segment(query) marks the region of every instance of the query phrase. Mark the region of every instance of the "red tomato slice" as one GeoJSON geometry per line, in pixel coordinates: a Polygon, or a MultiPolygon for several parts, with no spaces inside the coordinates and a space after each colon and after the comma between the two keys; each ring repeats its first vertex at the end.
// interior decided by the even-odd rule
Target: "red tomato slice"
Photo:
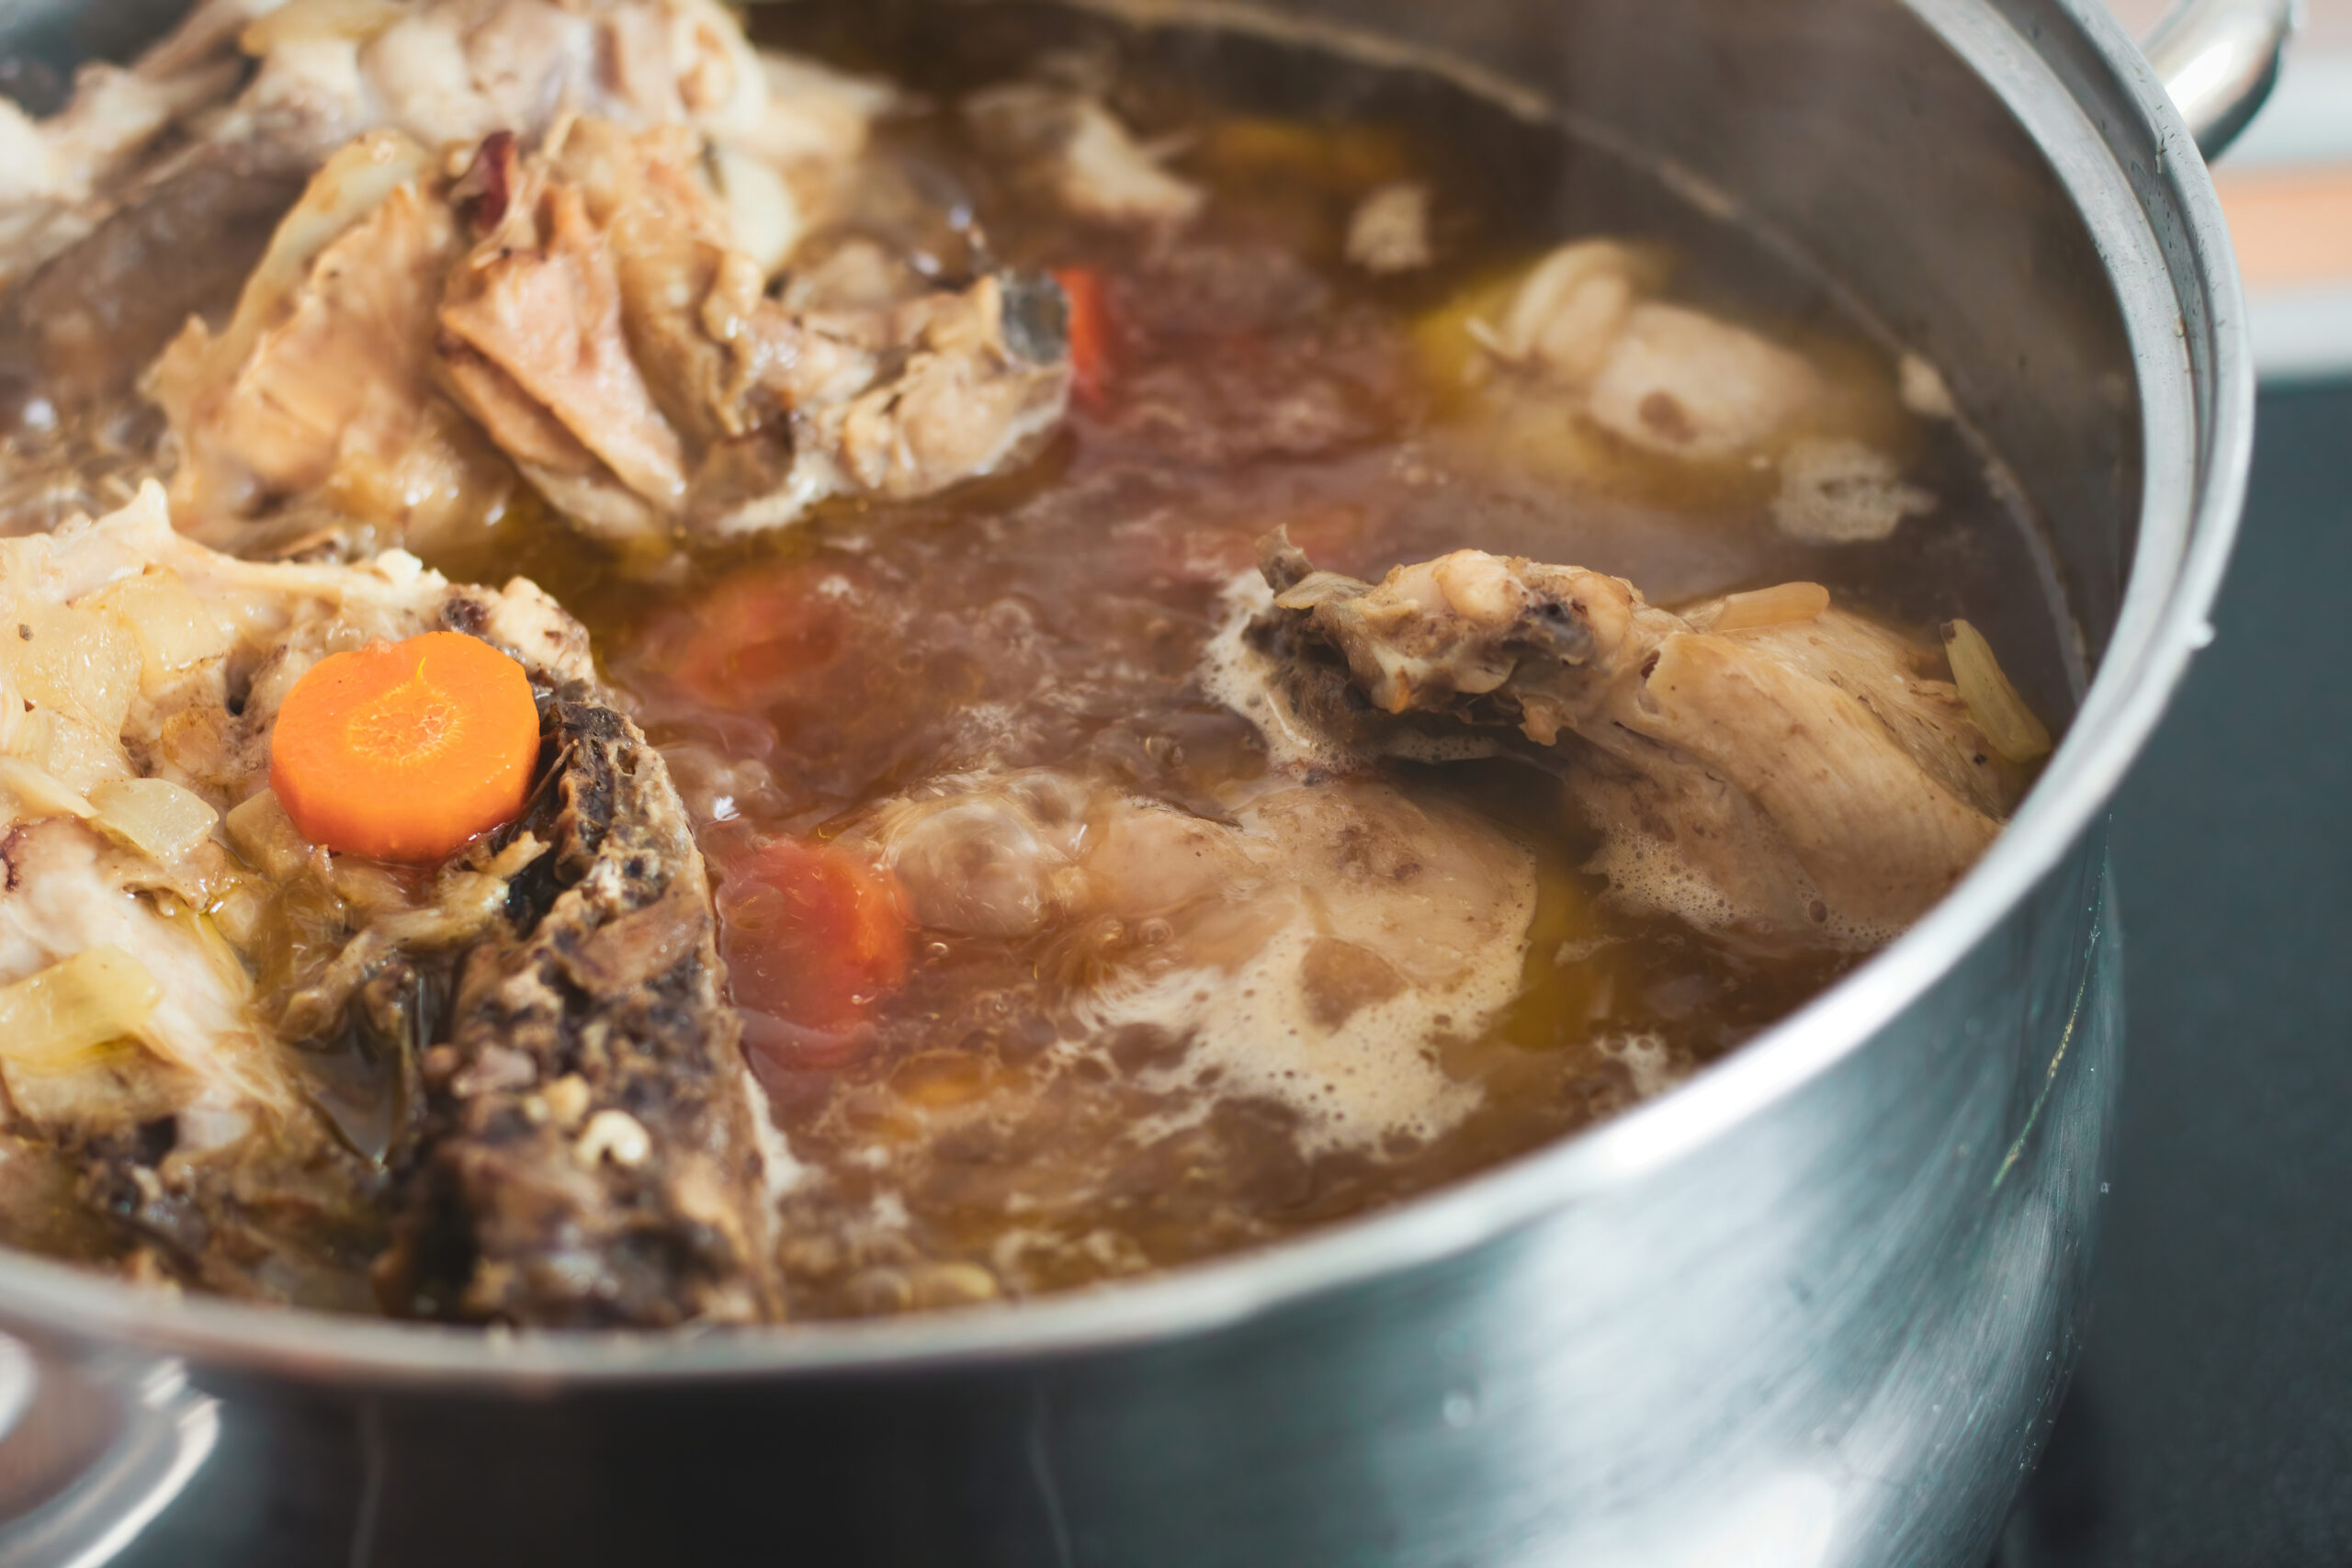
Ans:
{"type": "Polygon", "coordinates": [[[910,961],[910,919],[896,876],[852,850],[793,839],[768,841],[726,869],[717,900],[733,1000],[744,1014],[746,1045],[783,1067],[841,1066],[862,1048],[879,1002],[905,981],[910,961]]]}

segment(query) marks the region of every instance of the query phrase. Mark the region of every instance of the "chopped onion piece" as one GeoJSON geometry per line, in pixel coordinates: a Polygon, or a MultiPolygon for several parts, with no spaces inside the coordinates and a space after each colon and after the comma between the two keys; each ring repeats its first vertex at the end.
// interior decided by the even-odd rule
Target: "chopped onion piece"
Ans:
{"type": "Polygon", "coordinates": [[[95,807],[80,794],[40,766],[18,758],[0,757],[0,788],[15,799],[22,820],[67,816],[87,820],[95,815],[95,807]]]}
{"type": "Polygon", "coordinates": [[[1759,628],[1815,620],[1830,607],[1831,596],[1826,588],[1816,583],[1801,581],[1727,595],[1719,601],[1711,613],[1692,618],[1702,630],[1716,633],[1759,628]]]}
{"type": "Polygon", "coordinates": [[[159,901],[162,913],[188,941],[219,979],[222,994],[242,999],[251,997],[254,979],[238,950],[210,913],[167,898],[159,901]]]}
{"type": "Polygon", "coordinates": [[[101,780],[132,776],[118,731],[100,729],[62,709],[40,708],[23,716],[8,748],[8,754],[39,769],[82,795],[101,780]]]}
{"type": "Polygon", "coordinates": [[[2047,754],[2052,747],[2052,734],[2026,704],[2003,671],[1988,642],[1967,620],[1954,620],[1942,626],[1943,641],[1955,682],[1973,721],[1996,751],[2009,762],[2029,762],[2047,754]]]}
{"type": "Polygon", "coordinates": [[[241,878],[216,900],[209,914],[215,929],[236,952],[249,956],[258,952],[269,933],[270,902],[254,883],[241,878]]]}
{"type": "Polygon", "coordinates": [[[42,1072],[70,1072],[117,1042],[137,1037],[164,998],[163,987],[136,958],[118,946],[105,945],[85,950],[0,990],[0,1067],[42,1072]]]}
{"type": "Polygon", "coordinates": [[[238,39],[241,52],[260,59],[287,44],[349,40],[366,43],[401,21],[408,11],[395,0],[294,0],[289,4],[267,10],[245,26],[238,39]]]}
{"type": "Polygon", "coordinates": [[[147,574],[118,583],[92,601],[85,601],[108,612],[130,630],[140,650],[143,680],[152,685],[174,673],[228,652],[234,643],[233,632],[173,572],[153,570],[147,574]]]}
{"type": "Polygon", "coordinates": [[[136,641],[119,622],[105,614],[40,602],[18,602],[9,624],[0,624],[0,673],[38,709],[49,709],[78,718],[109,739],[119,738],[139,682],[141,663],[136,641]]]}
{"type": "Polygon", "coordinates": [[[311,850],[283,808],[273,791],[265,789],[229,811],[224,823],[232,845],[248,864],[272,879],[283,881],[299,874],[311,850]]]}
{"type": "Polygon", "coordinates": [[[96,812],[94,825],[110,837],[164,864],[176,862],[207,840],[219,818],[211,807],[196,794],[159,777],[106,781],[94,786],[89,798],[96,812]]]}

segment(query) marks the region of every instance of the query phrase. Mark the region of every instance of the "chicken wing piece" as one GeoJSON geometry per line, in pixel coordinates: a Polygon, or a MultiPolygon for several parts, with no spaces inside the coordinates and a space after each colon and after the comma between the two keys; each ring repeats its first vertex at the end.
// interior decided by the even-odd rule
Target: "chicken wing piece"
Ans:
{"type": "Polygon", "coordinates": [[[1876,946],[1920,915],[1954,883],[1994,838],[2026,781],[2020,767],[1997,754],[1935,655],[1889,628],[1833,607],[1816,584],[1790,584],[1669,612],[1650,604],[1623,578],[1467,550],[1394,570],[1377,586],[1321,570],[1279,535],[1264,543],[1261,564],[1275,596],[1249,633],[1260,657],[1272,661],[1279,722],[1302,727],[1349,746],[1428,754],[1449,728],[1523,736],[1566,773],[1572,800],[1605,838],[1596,864],[1623,900],[1769,940],[1849,948],[1876,946]]]}

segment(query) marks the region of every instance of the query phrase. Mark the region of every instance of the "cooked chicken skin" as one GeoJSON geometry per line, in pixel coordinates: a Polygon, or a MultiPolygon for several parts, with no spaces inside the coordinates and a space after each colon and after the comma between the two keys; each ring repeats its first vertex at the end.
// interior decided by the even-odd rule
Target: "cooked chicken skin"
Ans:
{"type": "Polygon", "coordinates": [[[718,536],[793,523],[819,500],[842,493],[896,499],[932,493],[1012,462],[1062,415],[1070,382],[1059,295],[1049,280],[985,275],[965,286],[876,289],[847,275],[841,251],[777,299],[706,175],[700,143],[676,126],[633,131],[604,119],[578,118],[537,152],[501,133],[474,148],[458,173],[401,132],[372,132],[335,154],[287,220],[221,334],[192,321],[149,379],[187,455],[174,491],[179,514],[209,540],[252,551],[314,514],[374,524],[421,547],[450,543],[495,510],[518,473],[582,530],[622,545],[657,546],[678,535],[718,536]]]}
{"type": "Polygon", "coordinates": [[[454,585],[397,551],[353,567],[239,562],[175,534],[153,485],[120,513],[0,545],[0,622],[18,628],[0,649],[0,798],[11,824],[0,845],[0,995],[17,1027],[0,1050],[15,1152],[0,1172],[74,1172],[85,1253],[131,1270],[247,1296],[406,1314],[532,1324],[652,1325],[765,1318],[776,1312],[761,1170],[731,1012],[722,1003],[707,877],[667,771],[633,726],[599,699],[582,628],[525,580],[498,592],[454,585]],[[516,657],[543,695],[547,774],[525,816],[427,874],[399,874],[304,842],[266,787],[274,716],[295,682],[322,656],[378,640],[445,628],[481,637],[516,657]],[[153,1000],[73,1036],[28,985],[63,993],[94,964],[153,1000]],[[350,1299],[373,1261],[375,1301],[350,1299]]]}
{"type": "Polygon", "coordinates": [[[827,266],[776,300],[763,293],[761,270],[737,245],[728,216],[696,180],[691,143],[672,133],[628,134],[602,121],[581,120],[542,158],[518,158],[510,144],[486,143],[481,158],[510,161],[491,181],[512,197],[452,278],[440,312],[444,358],[459,400],[562,510],[618,538],[673,530],[718,536],[793,523],[814,502],[840,493],[904,500],[990,473],[1023,453],[1066,408],[1069,380],[1061,299],[1049,280],[989,275],[959,288],[872,288],[827,266]]]}
{"type": "MultiPolygon", "coordinates": [[[[437,151],[505,132],[530,145],[571,118],[590,116],[637,130],[672,126],[695,140],[710,186],[763,274],[773,274],[854,185],[873,121],[897,101],[890,89],[750,47],[734,17],[710,0],[209,0],[131,68],[89,67],[65,111],[37,122],[0,100],[0,354],[28,361],[58,407],[77,407],[119,394],[191,314],[213,314],[253,260],[255,244],[317,173],[358,137],[397,136],[437,151]]],[[[435,479],[400,472],[382,481],[413,502],[435,479]]]]}
{"type": "Polygon", "coordinates": [[[69,108],[42,122],[0,102],[0,146],[15,148],[0,184],[0,281],[18,276],[82,237],[126,194],[125,182],[172,175],[171,159],[149,170],[141,157],[178,139],[183,159],[202,147],[264,142],[297,166],[316,167],[355,136],[390,129],[433,144],[474,141],[501,130],[534,139],[561,118],[587,113],[634,126],[678,124],[798,177],[801,165],[854,159],[888,93],[798,62],[764,62],[746,42],[735,19],[711,0],[418,0],[357,7],[336,0],[209,0],[129,70],[97,64],[85,71],[69,108]]]}
{"type": "Polygon", "coordinates": [[[1600,573],[1465,550],[1393,571],[1377,587],[1317,570],[1279,537],[1267,542],[1263,569],[1276,593],[1256,633],[1282,660],[1290,709],[1374,740],[1392,718],[1518,731],[1540,748],[1560,748],[1574,801],[1611,839],[1599,864],[1623,897],[1772,939],[1835,946],[1873,946],[1917,917],[1956,881],[1996,835],[2022,782],[1995,756],[1951,683],[1928,674],[1937,659],[1887,628],[1830,607],[1826,593],[1806,583],[1709,602],[1678,615],[1648,604],[1630,582],[1600,573]]]}
{"type": "Polygon", "coordinates": [[[176,518],[208,543],[253,549],[277,542],[254,532],[249,520],[292,498],[315,498],[322,511],[376,523],[391,537],[426,547],[451,541],[495,510],[516,483],[512,469],[434,386],[433,312],[461,243],[458,221],[437,187],[430,153],[399,132],[373,132],[336,153],[277,230],[228,323],[217,333],[193,317],[149,373],[146,389],[175,431],[183,458],[172,484],[176,518]]]}

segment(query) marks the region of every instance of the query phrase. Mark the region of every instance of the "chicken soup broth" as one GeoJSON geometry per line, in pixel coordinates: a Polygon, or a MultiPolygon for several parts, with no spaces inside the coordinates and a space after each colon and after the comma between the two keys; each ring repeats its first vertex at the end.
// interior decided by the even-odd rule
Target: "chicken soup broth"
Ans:
{"type": "MultiPolygon", "coordinates": [[[[13,319],[23,382],[6,495],[20,532],[167,481],[171,525],[267,572],[365,571],[399,607],[239,632],[326,651],[443,625],[516,654],[539,694],[546,733],[522,813],[432,864],[379,865],[287,823],[288,776],[193,764],[134,699],[120,719],[128,764],[222,811],[218,876],[122,883],[169,917],[220,926],[242,1025],[287,1066],[282,1115],[322,1119],[299,1268],[225,1264],[209,1193],[186,1100],[156,1099],[114,1134],[16,1102],[17,1165],[47,1174],[14,1239],[237,1293],[474,1321],[659,1323],[900,1313],[1081,1287],[1261,1245],[1427,1191],[1663,1092],[1815,996],[1939,897],[2015,807],[2080,679],[2049,560],[1926,363],[1886,343],[1836,289],[1628,159],[1424,73],[1219,30],[1127,27],[1062,8],[808,6],[753,13],[770,97],[808,115],[756,135],[688,106],[662,145],[608,104],[412,153],[379,141],[342,176],[398,181],[356,221],[310,186],[294,210],[422,259],[400,287],[275,242],[190,308],[212,324],[107,356],[13,319]],[[411,366],[315,419],[294,348],[314,321],[411,366]],[[91,1182],[144,1188],[179,1190],[177,1235],[138,1199],[85,1213],[91,1182]]],[[[228,651],[216,726],[265,750],[276,663],[228,651]]],[[[153,545],[143,568],[242,595],[328,593],[311,579],[244,579],[153,545]]]]}
{"type": "MultiPolygon", "coordinates": [[[[1809,998],[1861,956],[1758,944],[1611,902],[1592,867],[1601,839],[1563,799],[1558,778],[1525,761],[1389,765],[1354,782],[1272,763],[1264,736],[1203,662],[1272,526],[1361,577],[1464,547],[1594,565],[1669,604],[1795,579],[1915,626],[1966,613],[2000,627],[2015,667],[2059,688],[2044,571],[1955,432],[1905,416],[1887,356],[1736,233],[1701,231],[1631,173],[1446,88],[1223,37],[1140,38],[1046,16],[969,25],[969,63],[926,25],[850,59],[899,71],[952,103],[1046,49],[1065,48],[1206,199],[1183,232],[1076,221],[1004,184],[948,111],[893,127],[911,186],[966,192],[1000,254],[1085,277],[1108,365],[1035,468],[936,503],[838,515],[749,558],[709,560],[656,607],[588,621],[704,821],[723,915],[778,834],[920,863],[911,933],[852,1043],[755,1023],[749,1046],[795,1160],[782,1183],[786,1278],[805,1312],[860,1313],[1082,1285],[1256,1245],[1387,1203],[1522,1151],[1662,1090],[1809,998]],[[1937,509],[1869,545],[1795,540],[1771,524],[1770,483],[1518,422],[1461,388],[1468,299],[1517,275],[1561,232],[1660,233],[1678,241],[1702,299],[1804,347],[1850,395],[1937,509]],[[1200,837],[1258,845],[1294,832],[1263,801],[1378,789],[1296,857],[1237,854],[1198,887],[1175,886],[1205,852],[1185,833],[1110,870],[1089,851],[1128,831],[1122,815],[1196,817],[1200,837]],[[1504,953],[1464,991],[1402,998],[1380,944],[1423,920],[1472,927],[1504,953]],[[1350,264],[1347,230],[1367,201],[1398,186],[1456,193],[1430,214],[1437,258],[1385,276],[1350,264]],[[1511,199],[1530,167],[1566,185],[1568,209],[1539,229],[1511,199]],[[1297,897],[1297,931],[1261,946],[1253,907],[1297,897]],[[1072,895],[1061,878],[1136,878],[1072,895]],[[1264,88],[1265,104],[1231,102],[1236,79],[1264,88]]],[[[767,939],[729,926],[730,957],[767,939]]]]}

